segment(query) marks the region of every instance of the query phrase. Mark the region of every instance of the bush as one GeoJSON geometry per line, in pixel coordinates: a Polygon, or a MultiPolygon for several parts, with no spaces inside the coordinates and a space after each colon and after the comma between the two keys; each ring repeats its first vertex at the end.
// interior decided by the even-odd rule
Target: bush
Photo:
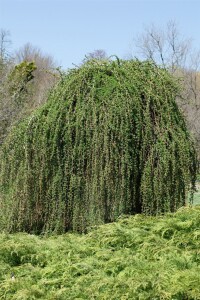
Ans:
{"type": "Polygon", "coordinates": [[[196,154],[184,120],[175,102],[179,87],[169,73],[149,62],[125,61],[92,60],[87,62],[78,69],[73,69],[68,73],[51,93],[47,103],[27,120],[15,129],[4,144],[0,156],[0,180],[2,195],[0,205],[2,229],[10,231],[25,231],[38,233],[55,231],[62,232],[69,230],[85,231],[87,227],[113,221],[121,214],[133,214],[142,212],[146,214],[158,214],[175,210],[181,206],[185,205],[189,189],[194,190],[196,171],[196,154]]]}

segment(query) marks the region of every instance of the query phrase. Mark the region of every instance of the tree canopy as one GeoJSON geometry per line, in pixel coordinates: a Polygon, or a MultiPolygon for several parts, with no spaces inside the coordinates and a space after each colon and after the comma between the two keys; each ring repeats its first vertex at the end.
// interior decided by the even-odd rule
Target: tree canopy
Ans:
{"type": "Polygon", "coordinates": [[[137,213],[156,214],[173,211],[187,203],[188,193],[194,191],[197,162],[194,147],[183,117],[178,108],[175,100],[179,92],[179,85],[166,70],[159,68],[151,62],[129,61],[118,60],[114,61],[92,59],[80,67],[70,70],[50,93],[47,103],[13,130],[2,147],[0,155],[0,187],[1,191],[0,210],[0,224],[1,228],[8,231],[49,232],[63,232],[70,230],[85,231],[87,227],[113,221],[122,214],[133,214],[137,213]]]}

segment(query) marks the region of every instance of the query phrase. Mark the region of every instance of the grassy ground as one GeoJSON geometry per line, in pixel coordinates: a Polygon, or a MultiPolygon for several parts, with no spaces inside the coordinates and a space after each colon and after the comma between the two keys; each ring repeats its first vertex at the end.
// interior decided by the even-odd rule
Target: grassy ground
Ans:
{"type": "Polygon", "coordinates": [[[179,300],[189,300],[200,299],[200,205],[192,208],[183,208],[175,214],[169,214],[163,217],[146,217],[139,215],[128,218],[120,218],[118,222],[94,228],[86,235],[67,234],[59,236],[41,237],[21,233],[12,235],[0,234],[0,299],[29,300],[33,299],[52,300],[85,299],[90,300],[94,299],[103,300],[143,300],[147,299],[152,300],[164,299],[179,300]]]}

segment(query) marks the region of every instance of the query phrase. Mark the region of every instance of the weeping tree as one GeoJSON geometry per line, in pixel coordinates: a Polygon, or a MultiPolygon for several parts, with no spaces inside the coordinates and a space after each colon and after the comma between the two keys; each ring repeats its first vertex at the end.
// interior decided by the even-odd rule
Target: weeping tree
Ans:
{"type": "Polygon", "coordinates": [[[78,68],[70,70],[50,93],[46,104],[13,130],[2,147],[0,158],[0,184],[1,192],[0,209],[1,229],[8,231],[25,231],[38,233],[45,232],[64,232],[68,230],[85,231],[89,226],[114,221],[119,215],[140,213],[151,214],[160,214],[173,211],[186,204],[189,192],[192,196],[194,190],[197,164],[196,155],[191,138],[187,130],[185,122],[177,106],[175,100],[179,92],[178,85],[167,71],[149,62],[131,61],[120,61],[98,60],[92,59],[78,68]]]}

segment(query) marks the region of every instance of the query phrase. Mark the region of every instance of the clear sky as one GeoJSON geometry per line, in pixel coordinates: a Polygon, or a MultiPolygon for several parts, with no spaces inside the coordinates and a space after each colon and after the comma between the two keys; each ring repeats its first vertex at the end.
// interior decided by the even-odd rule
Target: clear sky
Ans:
{"type": "Polygon", "coordinates": [[[86,54],[97,49],[104,49],[108,55],[116,55],[123,59],[130,52],[130,48],[136,35],[143,31],[144,27],[152,23],[158,26],[165,26],[169,20],[175,20],[181,33],[188,38],[192,38],[195,46],[200,49],[200,0],[94,0],[0,0],[0,29],[10,30],[13,49],[17,49],[28,42],[40,48],[45,53],[52,55],[59,65],[65,69],[73,67],[73,63],[78,64],[83,60],[86,54]]]}

